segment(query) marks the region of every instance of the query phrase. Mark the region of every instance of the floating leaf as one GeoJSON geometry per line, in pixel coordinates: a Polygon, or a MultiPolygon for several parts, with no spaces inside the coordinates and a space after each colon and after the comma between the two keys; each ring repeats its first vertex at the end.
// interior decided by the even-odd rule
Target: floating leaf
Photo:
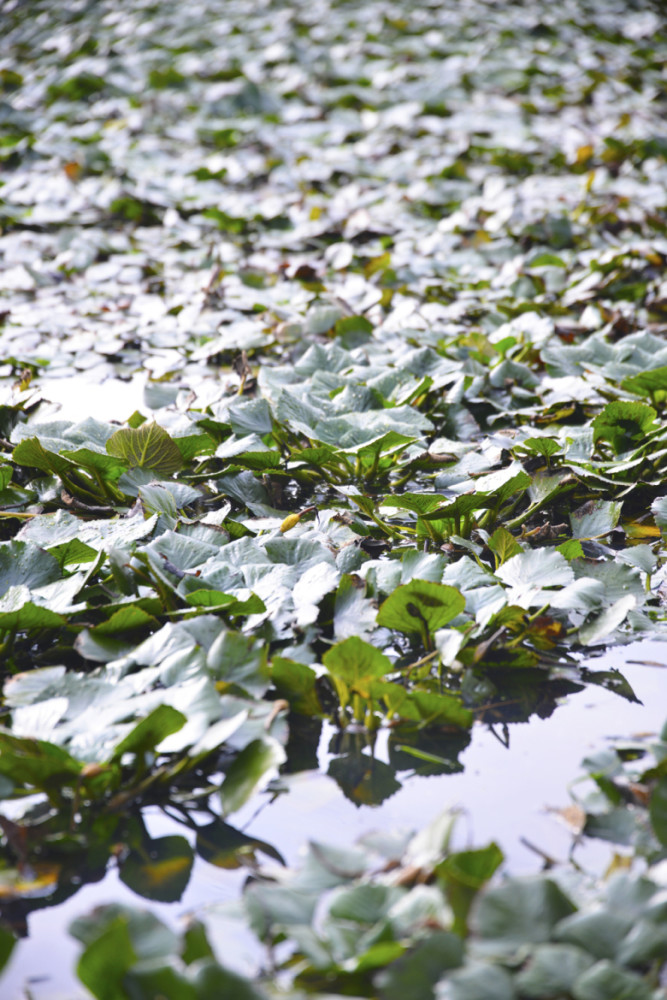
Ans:
{"type": "Polygon", "coordinates": [[[0,773],[17,784],[24,784],[39,789],[45,788],[57,790],[60,786],[69,784],[80,775],[83,765],[60,747],[46,741],[19,738],[9,733],[0,731],[0,773]]]}
{"type": "Polygon", "coordinates": [[[604,501],[600,500],[570,514],[573,538],[578,539],[589,539],[603,537],[608,534],[617,526],[621,513],[622,503],[611,501],[604,501]]]}
{"type": "Polygon", "coordinates": [[[624,378],[620,386],[627,391],[637,395],[650,397],[653,403],[657,404],[667,399],[667,366],[655,367],[624,378]]]}
{"type": "Polygon", "coordinates": [[[124,990],[125,974],[137,958],[126,922],[120,918],[107,926],[100,936],[90,943],[83,953],[77,965],[77,973],[80,980],[98,1000],[117,1000],[124,990]]]}
{"type": "Polygon", "coordinates": [[[648,983],[640,976],[606,960],[602,960],[586,971],[578,978],[574,986],[574,994],[578,1000],[608,1000],[612,998],[616,1000],[652,1000],[655,995],[648,983]]]}
{"type": "Polygon", "coordinates": [[[26,631],[50,628],[56,628],[65,624],[65,618],[60,614],[34,602],[29,600],[30,592],[26,586],[16,586],[10,588],[0,600],[0,631],[26,631]]]}
{"type": "Polygon", "coordinates": [[[348,690],[352,690],[366,698],[370,697],[371,685],[374,678],[381,678],[392,671],[392,663],[380,650],[356,636],[353,636],[334,645],[323,655],[323,662],[336,685],[342,707],[347,704],[348,690]]]}
{"type": "Polygon", "coordinates": [[[575,911],[575,906],[554,881],[548,879],[532,878],[523,880],[511,878],[502,885],[489,889],[479,900],[471,920],[471,930],[483,938],[515,943],[541,942],[549,940],[553,927],[562,919],[575,911]]]}
{"type": "Polygon", "coordinates": [[[159,705],[144,719],[135,726],[132,730],[114,749],[113,758],[119,758],[126,753],[141,755],[153,750],[168,736],[180,730],[186,723],[186,716],[169,705],[159,705]]]}
{"type": "Polygon", "coordinates": [[[397,588],[383,603],[378,611],[377,620],[379,625],[406,633],[421,633],[424,627],[432,634],[445,625],[462,612],[465,606],[465,599],[460,592],[453,587],[446,585],[417,579],[397,588]]]}
{"type": "Polygon", "coordinates": [[[578,636],[581,645],[591,645],[604,639],[624,621],[628,614],[636,605],[636,599],[634,595],[630,594],[625,597],[621,597],[592,621],[584,625],[579,629],[578,636]]]}
{"type": "Polygon", "coordinates": [[[408,952],[389,964],[386,969],[375,978],[383,1000],[404,1000],[408,997],[419,1000],[434,996],[433,989],[446,971],[458,967],[463,962],[463,946],[460,937],[452,933],[434,929],[424,940],[420,941],[408,952]]]}
{"type": "Polygon", "coordinates": [[[516,979],[516,984],[522,995],[533,998],[553,997],[575,993],[575,984],[581,975],[593,965],[594,959],[582,949],[571,945],[543,944],[534,949],[525,968],[520,972],[516,979]]]}
{"type": "Polygon", "coordinates": [[[186,602],[193,607],[204,608],[211,610],[225,610],[229,613],[247,615],[261,613],[266,611],[266,606],[260,598],[253,594],[246,600],[240,600],[236,597],[217,590],[211,590],[202,588],[189,592],[186,597],[186,602]]]}
{"type": "MultiPolygon", "coordinates": [[[[389,709],[394,712],[401,720],[417,722],[421,728],[429,726],[448,727],[452,726],[464,729],[471,728],[474,718],[472,712],[463,706],[459,698],[452,695],[419,690],[411,691],[403,695],[397,703],[385,687],[384,695],[389,709]]],[[[372,693],[379,693],[379,689],[373,686],[372,693]]],[[[401,690],[399,686],[394,685],[393,690],[401,690]]]]}
{"type": "Polygon", "coordinates": [[[604,409],[593,421],[593,439],[596,443],[601,440],[609,443],[616,455],[623,453],[640,444],[648,433],[655,428],[657,414],[653,407],[643,403],[616,400],[607,404],[604,409]]]}
{"type": "Polygon", "coordinates": [[[310,716],[316,716],[322,714],[322,707],[317,692],[317,677],[315,672],[310,666],[282,657],[274,657],[271,664],[271,674],[273,683],[279,695],[288,700],[291,711],[310,716]]]}
{"type": "Polygon", "coordinates": [[[47,473],[53,473],[59,476],[66,475],[76,468],[73,462],[45,448],[37,437],[23,439],[13,450],[12,459],[20,465],[31,466],[47,473]]]}
{"type": "Polygon", "coordinates": [[[447,498],[443,495],[431,493],[416,493],[407,492],[396,495],[391,494],[384,497],[381,504],[386,507],[396,507],[402,509],[409,510],[419,515],[427,514],[447,504],[447,498]]]}
{"type": "Polygon", "coordinates": [[[106,443],[107,453],[121,459],[131,468],[136,467],[149,469],[161,475],[171,475],[180,470],[183,464],[181,453],[176,444],[166,431],[155,422],[143,424],[136,428],[121,428],[113,434],[106,443]]]}
{"type": "Polygon", "coordinates": [[[492,876],[503,861],[503,853],[495,843],[481,850],[472,850],[455,853],[439,864],[436,869],[436,875],[443,883],[447,897],[455,916],[453,928],[456,933],[462,936],[466,936],[468,916],[473,901],[481,888],[492,876]]]}
{"type": "Polygon", "coordinates": [[[501,526],[495,530],[488,543],[490,549],[498,556],[500,566],[513,556],[521,553],[522,549],[515,537],[508,530],[501,526]]]}
{"type": "Polygon", "coordinates": [[[485,963],[476,965],[472,964],[460,971],[456,971],[448,978],[449,994],[448,1000],[516,1000],[516,994],[510,974],[502,968],[485,963]]]}
{"type": "Polygon", "coordinates": [[[57,558],[37,546],[28,542],[15,540],[0,543],[0,598],[12,587],[23,585],[30,589],[38,588],[59,579],[61,574],[57,558]]]}

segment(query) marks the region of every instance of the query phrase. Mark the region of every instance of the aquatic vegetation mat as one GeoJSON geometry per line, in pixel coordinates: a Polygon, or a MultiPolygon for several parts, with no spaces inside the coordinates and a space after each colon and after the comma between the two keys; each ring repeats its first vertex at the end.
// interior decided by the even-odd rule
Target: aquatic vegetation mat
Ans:
{"type": "MultiPolygon", "coordinates": [[[[280,794],[281,776],[314,767],[323,725],[337,727],[328,771],[348,799],[360,806],[384,802],[411,776],[458,772],[475,721],[494,726],[506,742],[509,724],[551,715],[561,697],[595,684],[637,700],[620,670],[595,670],[594,655],[610,645],[665,632],[667,453],[665,22],[660,6],[647,3],[459,4],[215,3],[49,4],[6,4],[0,48],[0,347],[0,653],[3,687],[0,729],[0,906],[6,925],[17,929],[31,910],[56,904],[116,864],[123,882],[146,900],[180,900],[196,857],[226,867],[281,859],[280,848],[235,828],[233,815],[260,793],[280,794]],[[151,839],[142,813],[149,804],[165,811],[183,832],[151,839]],[[95,401],[113,383],[135,401],[106,419],[95,401]],[[372,759],[377,732],[388,731],[388,761],[372,759]]],[[[499,857],[490,849],[436,861],[418,890],[365,883],[365,860],[344,892],[329,937],[317,938],[304,908],[293,961],[298,989],[398,997],[403,969],[428,968],[425,998],[447,968],[461,967],[467,914],[450,869],[470,863],[475,887],[490,878],[499,857]],[[371,907],[361,932],[344,893],[371,907]],[[422,932],[430,919],[442,926],[437,946],[422,932]],[[443,890],[455,917],[440,922],[443,890]]],[[[443,997],[651,996],[651,979],[637,979],[660,953],[634,952],[619,929],[620,957],[563,935],[577,905],[558,884],[538,879],[534,888],[490,888],[479,933],[492,944],[438,989],[443,997]],[[484,964],[497,942],[491,911],[505,891],[527,912],[544,896],[554,917],[529,954],[484,964]]],[[[198,929],[154,952],[153,923],[119,909],[80,930],[92,970],[97,947],[125,956],[113,991],[131,974],[136,995],[202,996],[230,986],[198,929]],[[152,957],[168,963],[139,973],[134,964],[152,957]]],[[[250,919],[262,939],[277,940],[284,922],[261,902],[250,919]]],[[[624,830],[640,856],[651,852],[624,812],[589,828],[624,830]]],[[[648,786],[653,826],[664,845],[662,783],[648,786]]],[[[265,893],[269,908],[293,892],[289,885],[265,893]]],[[[655,923],[651,888],[636,912],[655,923]]]]}

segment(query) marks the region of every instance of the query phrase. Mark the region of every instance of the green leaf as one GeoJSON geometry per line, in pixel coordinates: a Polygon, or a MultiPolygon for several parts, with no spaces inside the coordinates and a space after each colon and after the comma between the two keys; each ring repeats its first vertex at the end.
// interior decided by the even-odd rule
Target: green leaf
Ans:
{"type": "Polygon", "coordinates": [[[554,881],[544,878],[535,877],[524,879],[509,879],[503,885],[489,889],[480,897],[471,919],[471,930],[483,938],[522,944],[529,942],[539,943],[549,940],[553,927],[563,918],[574,912],[575,906],[554,881]]]}
{"type": "Polygon", "coordinates": [[[665,497],[658,497],[654,499],[651,505],[651,510],[654,516],[657,525],[662,528],[667,528],[667,496],[665,497]]]}
{"type": "MultiPolygon", "coordinates": [[[[637,834],[637,820],[634,814],[625,807],[611,808],[606,812],[598,814],[589,814],[586,821],[584,832],[587,837],[596,838],[627,846],[633,843],[637,834]]],[[[602,786],[603,782],[598,778],[598,783],[602,786]]]]}
{"type": "Polygon", "coordinates": [[[250,797],[260,791],[277,775],[279,766],[286,760],[285,751],[275,739],[265,737],[251,742],[240,752],[227,770],[220,791],[220,797],[223,815],[227,816],[241,808],[250,797]]]}
{"type": "Polygon", "coordinates": [[[377,620],[379,625],[409,634],[422,632],[425,626],[431,634],[448,623],[465,609],[465,599],[460,592],[453,587],[424,580],[415,579],[409,583],[398,587],[383,603],[378,611],[377,620]]]}
{"type": "Polygon", "coordinates": [[[609,443],[616,455],[626,452],[641,443],[647,434],[655,428],[657,415],[655,408],[643,403],[616,400],[607,404],[602,412],[592,422],[594,444],[601,440],[609,443]]]}
{"type": "Polygon", "coordinates": [[[57,628],[64,625],[66,620],[62,615],[29,600],[30,592],[26,586],[15,586],[10,588],[0,600],[0,631],[26,631],[37,630],[45,628],[57,628]]]}
{"type": "Polygon", "coordinates": [[[574,539],[592,539],[602,537],[609,534],[618,524],[622,508],[622,503],[614,501],[605,501],[599,500],[569,515],[574,539]]]}
{"type": "Polygon", "coordinates": [[[607,908],[591,912],[577,912],[559,922],[554,931],[554,936],[557,940],[577,945],[596,958],[612,958],[616,955],[621,942],[633,924],[633,914],[619,912],[611,912],[607,908]]]}
{"type": "Polygon", "coordinates": [[[517,976],[515,981],[521,996],[537,1000],[571,994],[575,983],[579,976],[593,964],[594,959],[582,949],[572,945],[558,944],[543,944],[534,949],[526,965],[517,976]]]}
{"type": "Polygon", "coordinates": [[[663,918],[657,922],[649,917],[637,921],[623,941],[616,958],[620,965],[638,967],[647,965],[654,960],[662,961],[667,952],[667,929],[663,918]]]}
{"type": "Polygon", "coordinates": [[[381,678],[393,670],[391,661],[378,649],[357,636],[353,636],[334,645],[323,655],[323,663],[334,680],[342,707],[344,708],[349,700],[348,691],[353,690],[364,697],[370,697],[370,686],[374,678],[381,678]]]}
{"type": "Polygon", "coordinates": [[[374,981],[383,1000],[432,1000],[435,986],[445,972],[461,965],[463,961],[463,945],[461,939],[455,934],[440,930],[434,930],[405,954],[390,964],[376,976],[374,981]]]}
{"type": "Polygon", "coordinates": [[[127,922],[120,917],[108,925],[104,931],[85,949],[77,965],[77,973],[80,980],[98,1000],[118,1000],[126,994],[124,985],[126,972],[133,965],[137,958],[132,943],[127,922]]]}
{"type": "MultiPolygon", "coordinates": [[[[493,506],[493,500],[482,492],[476,492],[461,495],[454,500],[427,513],[421,515],[424,520],[447,519],[456,521],[468,515],[477,510],[487,509],[493,506]]],[[[529,484],[530,478],[523,473],[519,476],[524,476],[529,484]]],[[[523,479],[520,485],[523,489],[523,479]]]]}
{"type": "Polygon", "coordinates": [[[355,315],[341,318],[337,320],[334,327],[336,336],[349,341],[354,338],[353,342],[354,346],[366,341],[373,332],[373,327],[366,317],[355,315]]]}
{"type": "Polygon", "coordinates": [[[214,439],[208,433],[199,433],[183,436],[177,436],[173,439],[181,455],[184,464],[190,463],[195,456],[209,455],[215,452],[216,444],[214,439]]]}
{"type": "Polygon", "coordinates": [[[64,568],[72,564],[87,563],[91,562],[97,557],[97,551],[92,547],[87,545],[78,538],[74,538],[70,540],[54,546],[47,546],[50,553],[57,561],[60,567],[64,568]]]}
{"type": "Polygon", "coordinates": [[[432,493],[416,493],[407,492],[395,495],[391,494],[382,498],[382,506],[389,507],[394,507],[409,510],[419,515],[427,514],[447,504],[447,498],[443,495],[432,493]]]}
{"type": "Polygon", "coordinates": [[[225,610],[230,613],[247,615],[259,613],[266,611],[265,603],[253,593],[247,600],[241,601],[232,595],[216,590],[202,588],[190,592],[186,596],[186,602],[193,607],[204,608],[211,610],[225,610]]]}
{"type": "Polygon", "coordinates": [[[158,623],[156,618],[146,612],[140,607],[136,605],[129,605],[116,611],[105,621],[89,630],[94,637],[122,635],[137,630],[156,627],[158,623]]]}
{"type": "Polygon", "coordinates": [[[460,971],[454,972],[448,979],[449,990],[447,996],[448,1000],[516,1000],[517,995],[513,986],[512,978],[508,972],[500,967],[485,963],[472,963],[467,965],[460,971]]]}
{"type": "Polygon", "coordinates": [[[667,777],[663,777],[658,780],[655,786],[652,793],[650,802],[649,811],[651,822],[656,835],[663,846],[667,847],[667,777]]]}
{"type": "MultiPolygon", "coordinates": [[[[120,1000],[131,995],[128,977],[136,963],[146,961],[150,967],[170,962],[178,946],[176,935],[150,913],[116,905],[97,907],[89,916],[76,919],[70,927],[70,933],[84,944],[84,950],[77,968],[80,979],[99,1000],[120,1000]]],[[[173,1000],[180,999],[186,995],[182,992],[172,995],[173,1000]]]]}
{"type": "Polygon", "coordinates": [[[63,449],[60,454],[63,458],[68,459],[78,467],[99,472],[105,480],[116,481],[125,470],[125,465],[110,455],[103,452],[96,451],[89,448],[79,448],[72,450],[63,449]]]}
{"type": "Polygon", "coordinates": [[[272,658],[271,667],[271,677],[278,694],[289,702],[290,710],[308,716],[317,716],[322,714],[322,708],[317,691],[317,674],[309,666],[287,658],[277,656],[272,658]]]}
{"type": "Polygon", "coordinates": [[[625,970],[619,966],[607,960],[602,960],[586,971],[575,982],[572,993],[575,1000],[652,1000],[655,996],[651,988],[645,980],[635,973],[625,970]]]}
{"type": "Polygon", "coordinates": [[[637,602],[634,595],[630,594],[620,598],[591,621],[581,626],[578,632],[578,638],[580,643],[587,646],[598,642],[606,638],[618,627],[622,624],[631,610],[635,607],[637,602]]]}
{"type": "Polygon", "coordinates": [[[159,705],[145,718],[134,727],[131,731],[114,749],[112,759],[119,759],[124,753],[132,753],[136,755],[142,755],[153,750],[168,736],[180,730],[185,724],[187,720],[186,716],[169,705],[159,705]]]}
{"type": "MultiPolygon", "coordinates": [[[[419,721],[420,727],[431,726],[440,726],[444,727],[453,726],[464,729],[470,729],[474,720],[473,712],[463,706],[459,698],[453,695],[424,691],[417,689],[408,692],[395,709],[398,716],[403,719],[419,721]]],[[[391,698],[387,698],[387,703],[390,709],[394,707],[391,698]]]]}
{"type": "Polygon", "coordinates": [[[337,640],[342,640],[356,635],[365,637],[376,628],[376,604],[366,596],[367,586],[357,574],[347,573],[341,577],[336,593],[334,607],[334,635],[337,640]]]}
{"type": "MultiPolygon", "coordinates": [[[[196,969],[192,979],[197,1000],[208,1000],[228,998],[235,1000],[266,1000],[265,995],[255,988],[250,981],[231,971],[224,968],[216,962],[210,960],[201,962],[196,969]]],[[[181,995],[175,994],[173,1000],[181,1000],[181,995]]],[[[150,997],[156,996],[153,992],[150,997]]]]}
{"type": "Polygon", "coordinates": [[[183,459],[177,445],[167,432],[155,422],[143,424],[137,428],[121,428],[107,440],[106,447],[108,454],[122,459],[129,468],[137,467],[149,469],[161,475],[171,475],[182,469],[183,459]]]}
{"type": "Polygon", "coordinates": [[[469,911],[478,892],[492,876],[503,861],[503,854],[497,844],[493,843],[484,849],[458,852],[449,856],[436,867],[435,871],[438,878],[444,886],[445,892],[454,914],[453,931],[463,937],[467,934],[467,923],[469,911]]]}
{"type": "Polygon", "coordinates": [[[621,388],[636,395],[650,397],[653,403],[663,402],[667,397],[667,366],[656,367],[625,377],[621,383],[621,388]]]}
{"type": "Polygon", "coordinates": [[[124,922],[129,929],[130,935],[137,958],[141,960],[167,957],[175,953],[178,943],[177,935],[153,914],[144,909],[137,909],[117,904],[110,904],[97,907],[88,915],[75,919],[69,927],[70,934],[86,946],[95,942],[112,925],[119,921],[124,922]]]}
{"type": "Polygon", "coordinates": [[[527,438],[514,448],[516,452],[540,455],[548,460],[555,455],[563,451],[563,444],[556,438],[543,436],[527,438]]]}
{"type": "Polygon", "coordinates": [[[514,536],[505,528],[500,525],[493,533],[488,543],[489,548],[498,556],[500,566],[513,556],[522,553],[522,548],[514,536]]]}
{"type": "Polygon", "coordinates": [[[0,732],[0,774],[10,778],[15,785],[23,784],[40,789],[57,789],[62,785],[71,785],[80,775],[83,765],[62,748],[46,741],[20,738],[7,732],[0,732]]]}
{"type": "Polygon", "coordinates": [[[482,495],[486,497],[489,506],[498,507],[517,494],[528,489],[532,483],[531,477],[522,469],[518,463],[513,463],[512,465],[500,470],[478,478],[475,482],[476,491],[481,491],[482,495]]]}
{"type": "Polygon", "coordinates": [[[142,1000],[153,1000],[153,998],[164,998],[170,1000],[198,1000],[198,994],[195,987],[186,977],[186,973],[179,968],[173,960],[164,960],[156,962],[135,965],[128,972],[125,979],[126,997],[138,997],[142,1000]]]}
{"type": "Polygon", "coordinates": [[[189,965],[201,959],[214,957],[214,953],[208,940],[204,924],[200,921],[195,919],[191,919],[188,924],[183,935],[182,959],[185,964],[189,965]]]}
{"type": "Polygon", "coordinates": [[[140,896],[158,902],[175,902],[181,899],[189,880],[193,862],[193,851],[186,838],[176,835],[163,837],[143,843],[139,849],[134,849],[121,861],[119,874],[121,881],[140,896]]]}
{"type": "Polygon", "coordinates": [[[44,472],[51,473],[61,476],[66,475],[76,468],[73,462],[45,448],[37,437],[23,439],[12,451],[12,460],[20,465],[34,467],[44,472]]]}
{"type": "Polygon", "coordinates": [[[526,261],[526,266],[531,268],[540,267],[553,267],[566,268],[567,266],[561,257],[545,252],[540,252],[526,261]]]}
{"type": "Polygon", "coordinates": [[[24,585],[30,589],[38,588],[59,579],[61,574],[57,559],[51,554],[29,542],[14,540],[0,543],[0,597],[6,593],[11,587],[24,585]]]}
{"type": "Polygon", "coordinates": [[[165,523],[171,528],[175,527],[178,516],[178,507],[173,493],[161,484],[149,484],[140,486],[139,497],[146,511],[150,513],[163,515],[165,523]]]}
{"type": "MultiPolygon", "coordinates": [[[[207,669],[216,681],[236,685],[253,697],[259,698],[264,694],[269,684],[269,669],[267,663],[267,652],[265,644],[261,641],[236,631],[221,628],[209,648],[206,659],[207,669]]],[[[250,601],[255,598],[252,594],[250,601]]]]}
{"type": "Polygon", "coordinates": [[[584,557],[584,552],[581,543],[578,539],[570,539],[556,547],[556,551],[569,561],[567,562],[584,557]]]}
{"type": "Polygon", "coordinates": [[[16,937],[6,928],[0,926],[0,971],[4,968],[10,958],[17,941],[16,937]]]}

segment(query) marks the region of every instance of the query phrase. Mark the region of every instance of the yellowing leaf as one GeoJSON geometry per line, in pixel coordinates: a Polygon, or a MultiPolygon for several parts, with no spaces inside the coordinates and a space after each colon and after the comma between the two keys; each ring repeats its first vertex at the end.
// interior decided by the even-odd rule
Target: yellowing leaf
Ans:
{"type": "Polygon", "coordinates": [[[590,144],[586,144],[579,147],[576,152],[576,161],[577,165],[581,165],[587,163],[592,157],[594,153],[594,147],[590,144]]]}

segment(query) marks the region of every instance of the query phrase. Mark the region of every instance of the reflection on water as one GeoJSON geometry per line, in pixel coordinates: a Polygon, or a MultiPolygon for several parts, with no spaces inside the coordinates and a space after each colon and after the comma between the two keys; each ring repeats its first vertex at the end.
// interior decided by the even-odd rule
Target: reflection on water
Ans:
{"type": "MultiPolygon", "coordinates": [[[[551,717],[508,726],[509,746],[503,747],[490,727],[477,723],[467,746],[467,734],[435,743],[425,751],[441,758],[440,766],[406,755],[391,733],[380,733],[372,752],[363,734],[345,734],[342,739],[326,725],[319,740],[319,771],[296,771],[283,776],[275,799],[251,802],[234,816],[234,824],[267,859],[261,845],[276,848],[289,864],[295,864],[305,840],[314,839],[345,846],[372,829],[420,829],[447,806],[459,806],[464,813],[455,847],[498,842],[506,855],[506,867],[517,874],[539,870],[542,859],[526,845],[526,840],[557,860],[566,860],[571,844],[571,834],[557,823],[547,809],[568,804],[567,784],[579,775],[581,758],[611,739],[639,732],[659,731],[664,721],[667,678],[667,645],[650,640],[608,651],[592,664],[597,671],[621,668],[642,703],[630,702],[601,687],[591,687],[569,698],[551,717]],[[424,763],[441,773],[424,773],[424,763]],[[654,666],[640,665],[631,661],[651,661],[654,666]]],[[[70,920],[99,904],[113,901],[141,905],[142,901],[110,870],[102,882],[86,885],[60,906],[29,914],[29,937],[19,944],[3,980],[3,997],[19,998],[28,976],[33,1000],[80,996],[71,968],[79,947],[64,933],[70,920]]],[[[237,897],[248,869],[220,867],[206,863],[206,849],[197,855],[190,879],[178,903],[147,903],[168,922],[177,923],[182,916],[237,897]]],[[[185,832],[183,826],[154,807],[143,812],[146,828],[152,839],[185,832]]],[[[234,947],[225,949],[239,971],[250,973],[256,952],[251,937],[240,936],[234,947]]],[[[609,849],[586,841],[576,855],[581,866],[600,870],[609,859],[609,849]]],[[[210,824],[211,817],[191,817],[189,826],[210,824]]]]}
{"type": "Polygon", "coordinates": [[[79,371],[69,377],[43,379],[40,384],[43,398],[59,406],[57,418],[77,422],[92,416],[101,421],[124,420],[137,410],[145,409],[143,402],[145,379],[144,375],[134,375],[130,380],[111,379],[98,383],[85,380],[79,371]]]}

